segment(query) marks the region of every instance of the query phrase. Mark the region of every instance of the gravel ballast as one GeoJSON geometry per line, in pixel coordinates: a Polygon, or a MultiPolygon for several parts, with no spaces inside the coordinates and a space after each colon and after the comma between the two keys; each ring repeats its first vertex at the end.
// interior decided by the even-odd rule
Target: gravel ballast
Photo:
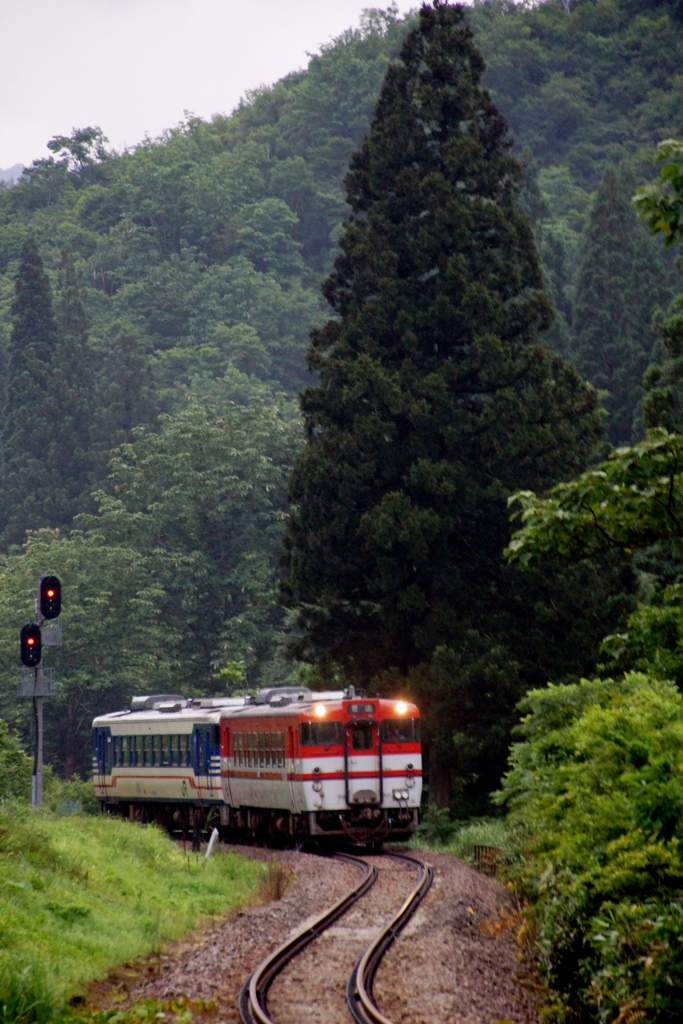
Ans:
{"type": "MultiPolygon", "coordinates": [[[[500,882],[485,876],[447,854],[411,850],[434,867],[434,883],[418,911],[385,956],[375,979],[374,994],[379,1009],[396,1024],[539,1024],[533,990],[516,941],[517,922],[509,892],[500,882]]],[[[87,1002],[103,1007],[115,1000],[117,1007],[143,999],[208,1001],[212,1020],[226,1024],[240,1024],[237,1001],[240,988],[255,966],[299,927],[345,894],[359,879],[358,869],[344,861],[291,851],[274,853],[250,847],[229,847],[249,856],[277,862],[295,874],[295,880],[282,899],[248,908],[133,969],[123,970],[93,989],[87,1002]]],[[[276,1024],[347,1024],[352,1019],[345,1002],[346,982],[357,958],[416,885],[416,872],[398,861],[373,856],[365,857],[379,869],[378,881],[351,910],[289,965],[273,984],[268,997],[269,1012],[276,1024]]]]}

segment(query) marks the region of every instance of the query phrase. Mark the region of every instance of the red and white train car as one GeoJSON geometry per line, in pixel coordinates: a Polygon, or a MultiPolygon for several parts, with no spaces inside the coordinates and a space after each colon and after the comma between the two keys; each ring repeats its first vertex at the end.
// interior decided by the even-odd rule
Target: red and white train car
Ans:
{"type": "Polygon", "coordinates": [[[261,691],[252,703],[225,713],[221,716],[221,770],[228,825],[273,832],[319,836],[347,836],[358,839],[404,838],[416,830],[422,785],[422,770],[418,708],[406,702],[358,696],[351,690],[316,694],[307,689],[275,688],[261,691]]]}
{"type": "Polygon", "coordinates": [[[176,694],[134,698],[131,710],[98,717],[94,722],[94,777],[96,794],[105,808],[141,820],[155,820],[166,827],[200,828],[211,821],[230,833],[244,832],[283,840],[309,837],[346,837],[361,843],[408,837],[417,828],[422,786],[422,770],[418,708],[404,701],[366,697],[352,690],[318,693],[298,687],[274,687],[247,698],[213,698],[188,701],[176,694]]]}

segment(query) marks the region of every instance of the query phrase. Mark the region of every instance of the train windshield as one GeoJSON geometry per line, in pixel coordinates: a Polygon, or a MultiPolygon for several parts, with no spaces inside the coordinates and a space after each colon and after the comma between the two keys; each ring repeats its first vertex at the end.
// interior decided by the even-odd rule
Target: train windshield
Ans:
{"type": "Polygon", "coordinates": [[[402,718],[398,719],[388,719],[382,722],[382,741],[388,743],[408,743],[419,742],[420,737],[419,730],[419,719],[402,718]]]}
{"type": "Polygon", "coordinates": [[[373,749],[373,726],[368,722],[353,722],[351,729],[351,741],[352,749],[356,751],[368,751],[373,749]]]}

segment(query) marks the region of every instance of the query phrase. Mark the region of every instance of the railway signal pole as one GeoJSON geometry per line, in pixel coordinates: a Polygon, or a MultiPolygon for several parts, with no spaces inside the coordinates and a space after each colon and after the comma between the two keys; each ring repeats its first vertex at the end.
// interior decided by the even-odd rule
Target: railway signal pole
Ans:
{"type": "Polygon", "coordinates": [[[48,627],[43,627],[46,621],[57,619],[61,610],[61,583],[55,575],[43,574],[38,581],[38,594],[35,604],[37,622],[30,622],[23,627],[20,636],[20,654],[22,663],[26,667],[18,678],[18,697],[32,699],[35,743],[34,767],[32,778],[31,804],[35,807],[43,806],[43,699],[52,695],[54,679],[54,668],[45,669],[42,662],[42,646],[61,646],[61,624],[56,622],[48,627]]]}

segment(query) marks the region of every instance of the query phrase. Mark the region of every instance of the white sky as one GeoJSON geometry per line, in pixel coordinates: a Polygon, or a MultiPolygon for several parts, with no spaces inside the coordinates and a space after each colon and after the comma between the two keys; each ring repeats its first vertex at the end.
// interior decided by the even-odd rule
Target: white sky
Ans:
{"type": "MultiPolygon", "coordinates": [[[[116,149],[139,142],[146,133],[154,136],[182,120],[184,109],[203,117],[232,110],[246,91],[306,65],[306,54],[358,22],[364,7],[388,7],[388,0],[0,0],[0,169],[48,155],[45,143],[56,134],[70,134],[72,128],[99,125],[116,149]]],[[[401,14],[417,6],[416,0],[397,0],[401,14]]]]}

